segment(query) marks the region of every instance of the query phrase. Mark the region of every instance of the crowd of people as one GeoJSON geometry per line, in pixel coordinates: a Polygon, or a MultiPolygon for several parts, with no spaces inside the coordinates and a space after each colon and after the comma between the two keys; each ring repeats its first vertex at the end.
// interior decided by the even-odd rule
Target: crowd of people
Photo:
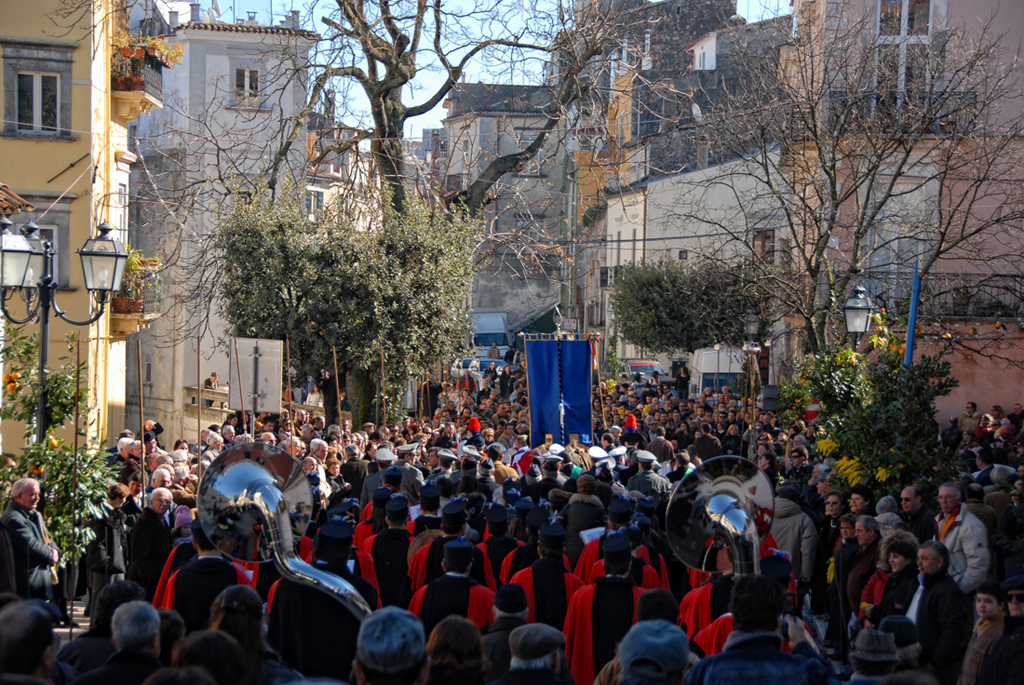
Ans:
{"type": "Polygon", "coordinates": [[[997,685],[1024,682],[1024,573],[1010,544],[1024,530],[1017,497],[1024,482],[1022,407],[981,415],[973,404],[935,435],[961,476],[941,485],[926,477],[896,493],[845,486],[831,460],[818,455],[813,421],[781,425],[775,414],[744,406],[726,387],[687,399],[684,385],[625,377],[594,392],[594,445],[530,442],[527,387],[522,367],[490,365],[422,388],[421,413],[390,426],[334,424],[304,411],[230,419],[203,431],[198,446],[179,440],[165,451],[160,424],[148,423],[142,437],[124,432],[109,456],[119,475],[92,526],[95,536],[82,563],[88,579],[75,590],[89,606],[90,630],[56,650],[54,626],[66,620],[52,594],[57,552],[38,511],[40,488],[30,477],[14,483],[0,533],[0,665],[4,682],[148,685],[276,685],[308,678],[392,685],[407,683],[549,683],[604,684],[773,682],[997,685]],[[338,578],[369,614],[363,616],[270,564],[243,563],[224,556],[195,512],[198,477],[226,448],[252,442],[278,445],[301,463],[314,496],[312,520],[295,543],[296,555],[338,578]],[[721,539],[708,541],[704,571],[682,565],[666,540],[666,512],[674,485],[709,459],[728,454],[755,461],[776,487],[771,525],[760,546],[760,573],[735,573],[734,550],[721,539]]]}

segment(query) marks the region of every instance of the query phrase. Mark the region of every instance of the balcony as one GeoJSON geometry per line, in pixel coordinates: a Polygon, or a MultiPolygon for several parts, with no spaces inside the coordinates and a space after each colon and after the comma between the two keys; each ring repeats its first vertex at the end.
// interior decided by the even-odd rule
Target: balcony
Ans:
{"type": "MultiPolygon", "coordinates": [[[[922,280],[919,313],[922,317],[952,318],[1004,316],[1015,317],[1024,312],[1024,276],[1016,274],[1000,275],[973,273],[930,273],[922,280]]],[[[912,281],[912,272],[908,270],[886,271],[876,271],[868,270],[857,276],[877,305],[883,306],[889,311],[903,316],[908,312],[912,281]]]]}
{"type": "Polygon", "coordinates": [[[156,54],[144,47],[132,47],[128,48],[114,48],[111,67],[111,84],[116,116],[128,122],[135,121],[141,114],[147,114],[153,108],[162,108],[162,76],[163,62],[156,54]]]}
{"type": "Polygon", "coordinates": [[[129,288],[125,287],[113,297],[110,307],[110,336],[114,338],[122,338],[149,327],[150,323],[160,315],[160,283],[157,274],[150,274],[139,281],[138,287],[129,288]]]}

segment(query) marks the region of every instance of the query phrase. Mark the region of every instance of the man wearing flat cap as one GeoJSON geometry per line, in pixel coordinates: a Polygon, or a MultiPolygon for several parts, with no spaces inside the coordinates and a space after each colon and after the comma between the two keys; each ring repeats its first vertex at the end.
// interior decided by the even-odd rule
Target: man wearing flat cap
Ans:
{"type": "Polygon", "coordinates": [[[419,492],[425,481],[423,474],[414,464],[421,448],[419,441],[414,441],[396,448],[398,460],[394,464],[403,471],[403,477],[401,483],[401,488],[413,506],[419,503],[419,492]]]}
{"type": "Polygon", "coordinates": [[[385,606],[398,606],[406,608],[411,597],[411,587],[408,572],[408,551],[413,538],[408,529],[408,518],[409,514],[408,501],[403,495],[393,495],[385,507],[386,511],[385,518],[386,528],[379,533],[368,538],[361,545],[362,551],[373,556],[381,603],[385,606]]]}
{"type": "MultiPolygon", "coordinates": [[[[414,592],[446,574],[441,564],[445,555],[444,546],[449,542],[465,535],[468,529],[467,522],[467,508],[465,500],[457,499],[448,503],[442,510],[441,535],[433,539],[430,545],[419,548],[409,565],[409,574],[414,592]]],[[[486,587],[486,579],[484,566],[485,560],[482,551],[474,547],[472,568],[469,573],[473,580],[486,587]]]]}
{"type": "Polygon", "coordinates": [[[433,482],[429,481],[420,488],[420,514],[416,519],[409,522],[408,528],[413,537],[417,537],[426,530],[440,530],[442,521],[440,513],[442,502],[439,488],[433,482]]]}
{"type": "Polygon", "coordinates": [[[444,544],[443,575],[417,591],[410,602],[409,610],[423,620],[425,630],[428,635],[438,623],[449,615],[463,616],[480,628],[493,621],[494,593],[485,586],[478,583],[468,576],[474,561],[474,552],[479,552],[471,543],[458,536],[444,544]]]}
{"type": "Polygon", "coordinates": [[[509,645],[511,653],[510,669],[505,676],[491,683],[491,685],[547,684],[556,685],[566,682],[561,676],[563,667],[562,652],[566,644],[565,634],[547,625],[538,623],[521,626],[512,631],[509,638],[509,645]]]}
{"type": "Polygon", "coordinates": [[[566,646],[566,655],[575,683],[591,683],[607,662],[614,658],[617,645],[636,621],[636,604],[643,591],[628,577],[632,560],[630,540],[624,532],[616,532],[607,536],[603,546],[605,575],[577,591],[570,602],[563,632],[570,640],[566,646]]]}
{"type": "Polygon", "coordinates": [[[657,458],[652,452],[645,450],[640,450],[634,455],[639,465],[639,472],[627,481],[627,490],[640,492],[645,496],[649,496],[654,499],[655,507],[668,497],[671,485],[668,479],[658,474],[654,468],[657,463],[657,458]]]}
{"type": "Polygon", "coordinates": [[[524,543],[517,539],[508,535],[511,513],[502,503],[492,503],[486,508],[485,515],[487,530],[489,537],[476,546],[483,552],[486,561],[485,570],[486,585],[491,589],[496,591],[502,584],[501,575],[501,568],[505,559],[524,543]]]}
{"type": "Polygon", "coordinates": [[[559,523],[546,521],[539,527],[538,558],[531,566],[518,572],[510,578],[510,583],[522,586],[526,594],[529,608],[528,623],[543,623],[559,629],[563,626],[570,602],[577,591],[584,587],[584,582],[565,568],[564,555],[565,528],[559,523]]]}
{"type": "Polygon", "coordinates": [[[365,508],[370,501],[372,497],[373,492],[382,485],[383,472],[397,460],[397,455],[389,449],[381,447],[377,449],[374,455],[374,459],[379,470],[369,475],[365,478],[359,499],[360,504],[360,508],[365,508]]]}
{"type": "MultiPolygon", "coordinates": [[[[430,661],[426,651],[426,640],[422,622],[408,611],[395,607],[386,607],[367,616],[360,625],[352,667],[359,685],[368,685],[384,682],[394,685],[422,685],[426,683],[429,673],[430,661]]],[[[339,664],[339,673],[348,670],[339,664]]]]}

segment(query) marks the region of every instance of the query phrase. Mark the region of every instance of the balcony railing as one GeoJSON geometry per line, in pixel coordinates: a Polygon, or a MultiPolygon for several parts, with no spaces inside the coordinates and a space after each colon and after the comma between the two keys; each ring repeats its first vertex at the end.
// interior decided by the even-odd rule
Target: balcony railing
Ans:
{"type": "Polygon", "coordinates": [[[143,92],[159,100],[162,99],[162,61],[154,55],[150,54],[146,48],[122,48],[114,50],[111,71],[112,88],[114,91],[143,92]]]}
{"type": "MultiPolygon", "coordinates": [[[[983,317],[999,315],[1015,316],[1024,310],[1024,275],[996,275],[972,273],[938,273],[928,275],[922,280],[919,313],[927,317],[983,317]]],[[[908,271],[882,272],[867,271],[858,276],[858,283],[863,285],[874,300],[876,307],[884,306],[890,312],[905,314],[908,309],[912,283],[912,273],[908,271]]]]}

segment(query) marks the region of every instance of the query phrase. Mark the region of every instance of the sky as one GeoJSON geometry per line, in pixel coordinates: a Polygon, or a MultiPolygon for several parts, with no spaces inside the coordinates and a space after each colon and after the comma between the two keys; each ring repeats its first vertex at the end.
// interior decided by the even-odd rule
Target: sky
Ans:
{"type": "MultiPolygon", "coordinates": [[[[310,21],[310,5],[308,0],[218,0],[223,13],[221,20],[232,21],[232,7],[236,16],[245,17],[248,11],[257,11],[257,19],[261,24],[278,23],[284,15],[294,9],[302,10],[304,21],[310,21]]],[[[791,12],[791,0],[737,0],[737,13],[752,22],[791,12]]],[[[446,112],[440,104],[431,111],[408,122],[406,128],[406,137],[411,138],[419,138],[423,128],[439,128],[446,112]]],[[[416,93],[407,93],[407,103],[415,104],[432,92],[431,86],[438,86],[442,82],[441,75],[427,72],[422,80],[424,87],[416,93]]],[[[212,0],[199,0],[204,11],[212,5],[212,0]]],[[[471,80],[481,80],[470,70],[466,77],[471,80]]],[[[318,26],[309,26],[315,30],[323,30],[318,26]]],[[[330,0],[315,0],[322,3],[330,0]]]]}

